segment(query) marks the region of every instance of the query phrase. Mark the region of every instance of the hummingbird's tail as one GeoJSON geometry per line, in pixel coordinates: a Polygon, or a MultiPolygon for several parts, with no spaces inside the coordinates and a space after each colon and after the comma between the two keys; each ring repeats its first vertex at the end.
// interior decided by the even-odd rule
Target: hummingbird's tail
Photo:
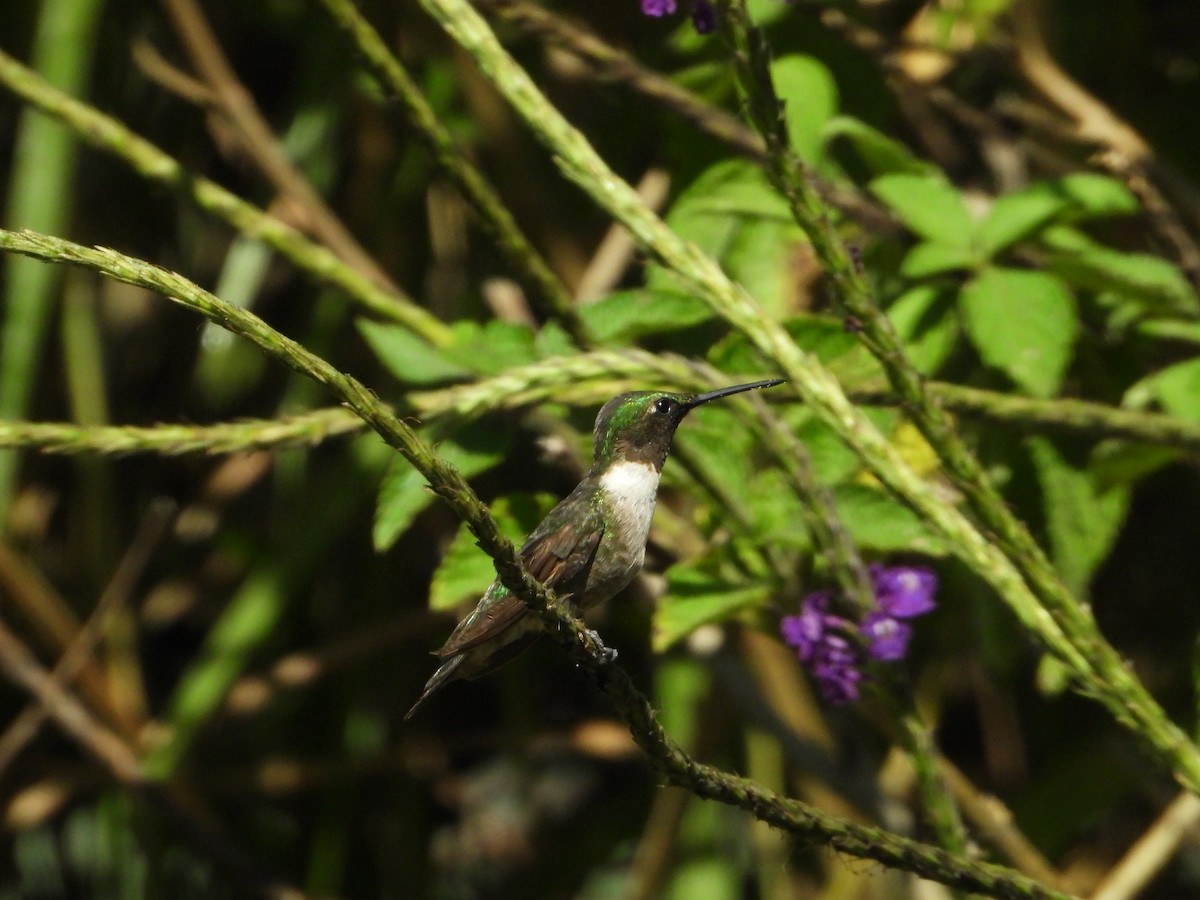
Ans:
{"type": "Polygon", "coordinates": [[[457,671],[467,657],[464,653],[453,657],[442,664],[427,681],[419,697],[413,705],[404,716],[405,721],[409,720],[428,699],[448,682],[455,680],[457,671]]]}

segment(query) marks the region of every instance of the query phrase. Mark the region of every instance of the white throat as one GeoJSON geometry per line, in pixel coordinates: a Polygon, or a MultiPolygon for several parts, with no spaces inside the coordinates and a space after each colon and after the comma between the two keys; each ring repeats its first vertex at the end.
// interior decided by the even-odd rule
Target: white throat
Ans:
{"type": "Polygon", "coordinates": [[[652,464],[627,461],[613,463],[600,478],[600,486],[610,501],[611,514],[616,517],[620,529],[634,545],[644,545],[649,531],[661,474],[652,464]]]}

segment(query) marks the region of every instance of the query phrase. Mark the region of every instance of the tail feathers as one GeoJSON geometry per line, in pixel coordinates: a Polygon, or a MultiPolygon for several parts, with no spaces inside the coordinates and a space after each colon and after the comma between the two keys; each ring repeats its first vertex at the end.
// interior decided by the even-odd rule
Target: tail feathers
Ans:
{"type": "Polygon", "coordinates": [[[466,658],[465,654],[452,657],[441,665],[429,679],[417,700],[404,716],[405,721],[409,720],[430,697],[448,683],[458,677],[456,673],[466,658]]]}

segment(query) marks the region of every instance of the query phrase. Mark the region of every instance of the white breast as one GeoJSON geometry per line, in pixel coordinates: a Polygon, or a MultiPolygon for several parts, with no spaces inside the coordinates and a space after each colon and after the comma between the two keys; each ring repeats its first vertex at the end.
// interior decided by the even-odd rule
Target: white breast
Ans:
{"type": "Polygon", "coordinates": [[[610,500],[610,513],[617,521],[617,527],[632,545],[644,547],[651,524],[660,477],[660,472],[652,465],[633,462],[618,462],[609,467],[600,480],[600,486],[610,500]]]}

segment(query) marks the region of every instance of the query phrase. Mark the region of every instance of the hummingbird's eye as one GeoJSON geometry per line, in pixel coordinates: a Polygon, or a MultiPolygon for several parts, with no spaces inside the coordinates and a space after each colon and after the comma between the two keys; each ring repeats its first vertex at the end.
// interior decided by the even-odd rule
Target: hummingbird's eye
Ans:
{"type": "Polygon", "coordinates": [[[675,404],[670,398],[662,397],[655,401],[654,406],[655,411],[660,414],[667,414],[671,412],[675,404]]]}

